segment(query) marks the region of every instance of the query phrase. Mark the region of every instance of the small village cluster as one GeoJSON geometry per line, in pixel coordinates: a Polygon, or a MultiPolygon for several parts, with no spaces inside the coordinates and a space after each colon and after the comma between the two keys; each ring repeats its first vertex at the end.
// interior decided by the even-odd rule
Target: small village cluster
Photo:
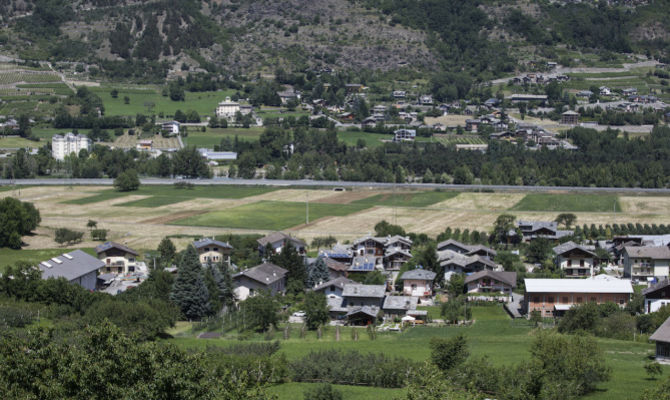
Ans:
{"type": "MultiPolygon", "coordinates": [[[[451,239],[438,243],[436,256],[445,276],[418,266],[409,270],[402,268],[412,257],[412,240],[404,236],[362,237],[349,244],[335,244],[332,248],[320,250],[317,258],[308,257],[306,242],[281,232],[272,233],[258,240],[258,250],[262,260],[268,260],[272,253],[279,254],[288,244],[303,258],[308,272],[321,258],[328,267],[328,280],[316,282],[310,290],[323,294],[326,298],[332,323],[365,326],[379,322],[422,324],[427,323],[427,311],[419,306],[433,305],[441,285],[449,281],[454,274],[464,274],[464,292],[469,300],[502,302],[511,316],[519,318],[536,313],[545,318],[560,317],[573,306],[589,302],[600,304],[612,302],[624,308],[631,299],[634,285],[644,285],[644,313],[651,313],[670,303],[670,235],[615,236],[611,241],[599,241],[592,245],[582,245],[570,241],[558,244],[560,239],[572,235],[572,230],[559,230],[556,222],[518,221],[510,236],[521,234],[520,240],[531,242],[539,238],[556,242],[553,252],[556,265],[565,274],[563,279],[524,279],[524,295],[514,293],[517,283],[517,273],[505,270],[495,260],[497,251],[484,245],[468,245],[451,239]],[[359,283],[349,278],[352,273],[371,273],[376,271],[384,275],[385,283],[373,285],[359,283]],[[607,250],[612,261],[601,266],[596,247],[607,250]]],[[[43,278],[62,277],[87,289],[116,294],[138,285],[147,278],[149,267],[138,259],[138,252],[122,244],[107,241],[96,248],[97,258],[78,249],[39,263],[43,278]]],[[[219,263],[232,269],[236,300],[242,301],[262,291],[268,291],[275,295],[285,293],[287,270],[268,261],[247,269],[240,268],[231,262],[232,245],[210,238],[205,238],[192,242],[202,264],[219,263]]],[[[651,338],[657,342],[657,360],[670,362],[670,321],[666,321],[651,338]]],[[[167,270],[178,274],[178,268],[172,267],[167,270]]]]}

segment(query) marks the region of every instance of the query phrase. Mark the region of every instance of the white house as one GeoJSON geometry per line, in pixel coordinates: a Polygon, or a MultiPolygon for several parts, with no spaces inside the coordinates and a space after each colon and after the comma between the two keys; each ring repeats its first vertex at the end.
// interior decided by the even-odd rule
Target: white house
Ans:
{"type": "Polygon", "coordinates": [[[666,246],[627,246],[623,248],[624,271],[624,277],[629,278],[634,281],[638,281],[647,283],[657,279],[668,278],[670,266],[670,249],[666,246]]]}
{"type": "Polygon", "coordinates": [[[650,313],[658,311],[662,307],[667,305],[670,306],[670,280],[665,279],[641,291],[644,296],[644,313],[650,313]]]}
{"type": "Polygon", "coordinates": [[[555,261],[558,268],[565,272],[566,277],[585,277],[594,275],[594,267],[597,256],[593,252],[582,246],[578,245],[571,241],[569,241],[553,248],[553,251],[556,255],[555,261]]]}
{"type": "Polygon", "coordinates": [[[90,139],[85,136],[80,134],[76,135],[70,132],[64,135],[54,135],[52,138],[52,155],[54,159],[62,161],[69,155],[73,153],[78,154],[83,149],[90,151],[92,143],[90,139]]]}
{"type": "Polygon", "coordinates": [[[226,97],[226,99],[218,104],[216,111],[216,117],[221,118],[231,119],[235,117],[236,113],[241,111],[241,107],[239,103],[231,101],[230,97],[226,97]]]}
{"type": "Polygon", "coordinates": [[[175,134],[179,134],[180,130],[180,123],[177,121],[170,121],[166,122],[161,123],[161,129],[168,132],[168,133],[172,135],[175,134]]]}
{"type": "Polygon", "coordinates": [[[98,258],[104,262],[104,266],[99,270],[102,273],[128,274],[126,273],[134,272],[137,266],[137,258],[140,254],[138,252],[124,245],[110,241],[97,246],[95,250],[98,258]]]}

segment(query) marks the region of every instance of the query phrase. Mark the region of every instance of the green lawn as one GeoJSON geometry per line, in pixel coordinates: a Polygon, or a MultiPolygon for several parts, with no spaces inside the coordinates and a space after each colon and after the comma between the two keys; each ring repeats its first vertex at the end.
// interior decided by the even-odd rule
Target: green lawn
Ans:
{"type": "Polygon", "coordinates": [[[389,206],[412,207],[426,207],[436,203],[444,201],[457,196],[460,192],[448,191],[417,191],[413,192],[381,194],[352,202],[352,204],[359,204],[371,206],[389,206]]]}
{"type": "Polygon", "coordinates": [[[44,143],[39,142],[25,139],[20,137],[0,137],[0,148],[34,148],[41,147],[44,143]]]}
{"type": "Polygon", "coordinates": [[[190,146],[212,148],[216,145],[220,145],[222,139],[228,138],[232,141],[237,136],[238,140],[248,142],[257,141],[264,129],[263,127],[239,128],[210,128],[208,127],[206,132],[193,131],[189,131],[188,136],[183,139],[185,145],[190,146]]]}
{"type": "MultiPolygon", "coordinates": [[[[306,213],[306,204],[301,202],[260,201],[256,203],[247,204],[229,209],[207,213],[175,221],[173,224],[180,225],[256,229],[277,230],[285,229],[305,223],[306,213]]],[[[309,203],[309,217],[310,221],[329,216],[344,216],[370,207],[363,204],[339,204],[309,203]]]]}
{"type": "MultiPolygon", "coordinates": [[[[292,330],[290,339],[282,340],[282,327],[276,331],[274,339],[281,341],[281,350],[289,360],[296,360],[314,350],[328,349],[332,348],[365,352],[384,353],[388,355],[405,357],[415,361],[423,361],[428,359],[430,353],[428,342],[431,337],[449,337],[461,334],[467,335],[471,357],[487,356],[494,365],[511,365],[529,359],[529,348],[533,338],[532,327],[526,320],[511,320],[499,304],[491,306],[475,306],[472,313],[476,323],[469,327],[420,327],[410,328],[402,333],[378,333],[377,340],[371,341],[362,329],[360,330],[359,341],[353,341],[350,336],[350,328],[343,328],[340,342],[334,342],[333,327],[326,328],[323,339],[317,340],[313,332],[308,332],[304,339],[299,338],[297,329],[292,330]]],[[[655,347],[651,344],[607,339],[597,339],[598,343],[604,351],[606,360],[612,370],[612,377],[610,381],[600,386],[600,390],[586,397],[590,399],[607,400],[605,399],[624,400],[637,397],[642,390],[660,381],[647,381],[643,366],[655,347]]],[[[233,336],[225,338],[204,340],[191,337],[181,337],[168,340],[180,347],[206,349],[207,346],[226,346],[241,342],[233,336]]],[[[345,399],[389,398],[394,392],[378,388],[365,388],[344,386],[342,390],[352,390],[343,394],[345,399]]],[[[273,386],[268,390],[284,399],[302,399],[302,391],[310,384],[287,383],[273,386]]],[[[664,366],[663,380],[670,374],[670,366],[664,366]]],[[[263,335],[257,333],[251,340],[258,341],[263,340],[263,335]]],[[[395,390],[396,395],[402,395],[403,390],[395,390]]]]}
{"type": "MultiPolygon", "coordinates": [[[[53,257],[66,253],[75,249],[62,248],[54,249],[31,250],[27,249],[15,250],[7,248],[0,248],[0,274],[4,271],[6,267],[14,264],[18,261],[24,261],[35,264],[53,257]]],[[[96,254],[93,248],[82,248],[82,250],[92,255],[96,254]]]]}
{"type": "Polygon", "coordinates": [[[107,189],[96,191],[94,195],[77,199],[65,201],[66,204],[76,204],[80,205],[109,200],[130,195],[137,195],[152,196],[145,199],[119,204],[117,206],[155,207],[198,198],[234,199],[238,199],[270,192],[277,188],[254,186],[196,186],[191,189],[178,189],[171,185],[162,185],[146,186],[140,187],[137,191],[127,192],[119,192],[113,189],[107,189]]]}
{"type": "Polygon", "coordinates": [[[534,193],[527,195],[510,209],[520,211],[553,211],[576,212],[611,212],[615,211],[620,212],[621,210],[617,195],[605,194],[607,195],[591,194],[546,194],[534,193]]]}
{"type": "Polygon", "coordinates": [[[145,103],[151,103],[155,104],[153,111],[157,114],[164,113],[165,117],[174,115],[175,111],[179,109],[185,112],[189,110],[194,110],[200,114],[200,116],[213,115],[215,109],[219,102],[224,100],[226,96],[230,96],[233,92],[229,91],[201,92],[185,92],[185,101],[173,101],[168,97],[161,96],[161,88],[153,86],[148,86],[144,87],[140,86],[130,88],[126,87],[117,87],[118,95],[116,98],[112,98],[111,91],[115,87],[107,86],[90,89],[102,98],[105,109],[105,114],[109,116],[120,115],[135,116],[137,113],[148,114],[145,103]],[[130,99],[129,104],[125,104],[124,99],[126,96],[130,99]]]}
{"type": "Polygon", "coordinates": [[[363,132],[359,131],[338,131],[337,134],[339,140],[345,143],[349,146],[355,146],[358,144],[358,140],[361,139],[365,141],[366,147],[371,148],[379,147],[383,144],[382,140],[389,140],[394,139],[392,135],[379,134],[363,132]]]}

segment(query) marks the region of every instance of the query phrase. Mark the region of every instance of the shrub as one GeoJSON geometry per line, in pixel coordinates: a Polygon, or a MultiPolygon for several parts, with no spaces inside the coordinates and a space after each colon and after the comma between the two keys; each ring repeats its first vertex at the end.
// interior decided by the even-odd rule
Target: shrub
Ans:
{"type": "Polygon", "coordinates": [[[342,400],[343,398],[342,393],[329,384],[323,384],[318,386],[311,388],[305,391],[304,396],[304,400],[342,400]]]}

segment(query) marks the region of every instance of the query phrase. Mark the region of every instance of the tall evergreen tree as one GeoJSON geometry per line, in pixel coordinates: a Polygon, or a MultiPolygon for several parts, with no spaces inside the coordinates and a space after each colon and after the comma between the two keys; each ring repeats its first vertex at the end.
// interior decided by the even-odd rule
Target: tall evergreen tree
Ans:
{"type": "Polygon", "coordinates": [[[330,277],[329,271],[323,256],[319,256],[316,260],[312,265],[308,272],[307,283],[308,287],[312,288],[320,284],[328,281],[330,277]]]}
{"type": "Polygon", "coordinates": [[[209,293],[203,277],[203,271],[196,251],[193,246],[189,246],[182,256],[178,268],[178,274],[172,289],[170,297],[173,302],[177,305],[185,316],[190,319],[199,319],[207,315],[211,308],[209,300],[209,293]]]}
{"type": "Polygon", "coordinates": [[[280,253],[272,255],[270,259],[271,262],[279,266],[288,270],[287,277],[287,289],[303,290],[307,280],[307,273],[303,259],[289,241],[287,240],[280,253]]]}
{"type": "Polygon", "coordinates": [[[157,250],[159,254],[159,261],[162,267],[169,267],[175,259],[176,253],[176,247],[168,237],[166,237],[161,240],[157,250]]]}

